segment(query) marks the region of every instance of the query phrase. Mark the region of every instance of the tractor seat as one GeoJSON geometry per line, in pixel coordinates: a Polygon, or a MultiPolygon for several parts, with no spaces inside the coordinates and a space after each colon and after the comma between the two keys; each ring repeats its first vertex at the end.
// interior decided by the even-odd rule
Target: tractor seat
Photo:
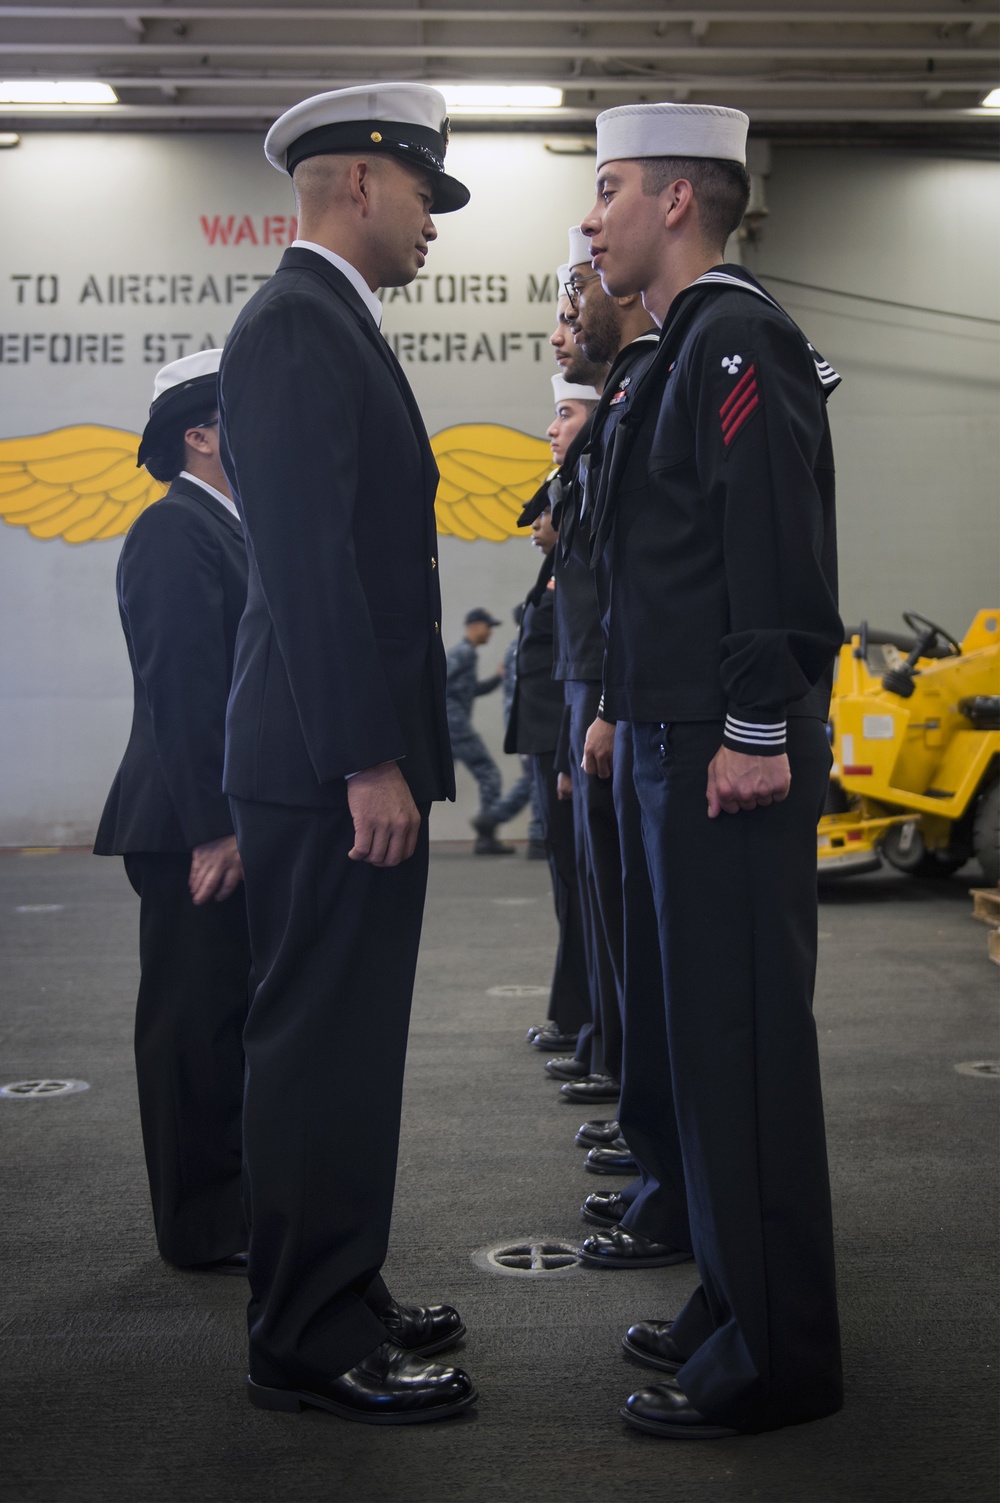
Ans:
{"type": "Polygon", "coordinates": [[[985,731],[1000,730],[1000,695],[986,695],[982,694],[964,698],[958,702],[959,712],[970,721],[975,729],[985,731]]]}

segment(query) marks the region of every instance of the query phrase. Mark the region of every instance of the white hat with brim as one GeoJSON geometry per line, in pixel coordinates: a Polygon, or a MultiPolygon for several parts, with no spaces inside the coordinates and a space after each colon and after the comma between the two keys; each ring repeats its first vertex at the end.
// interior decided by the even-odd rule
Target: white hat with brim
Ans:
{"type": "Polygon", "coordinates": [[[555,374],[551,377],[555,403],[557,407],[565,401],[596,402],[600,401],[600,393],[591,385],[580,385],[568,382],[562,374],[555,374]]]}
{"type": "Polygon", "coordinates": [[[311,156],[332,153],[387,154],[427,173],[434,185],[433,213],[447,213],[466,206],[471,196],[467,187],[443,171],[449,133],[445,96],[431,86],[415,83],[390,83],[350,87],[313,96],[296,104],[278,118],[267,133],[264,148],[268,161],[277,169],[292,174],[299,163],[311,156]]]}
{"type": "Polygon", "coordinates": [[[599,172],[608,162],[663,157],[717,159],[745,165],[749,117],[741,111],[718,106],[662,103],[620,106],[603,112],[597,117],[597,167],[599,172]]]}
{"type": "Polygon", "coordinates": [[[570,268],[583,264],[590,264],[591,259],[590,240],[582,231],[579,226],[569,228],[569,252],[568,259],[570,268]]]}
{"type": "Polygon", "coordinates": [[[158,371],[154,379],[153,400],[149,410],[149,418],[143,432],[137,456],[137,467],[142,466],[164,436],[176,430],[182,422],[191,427],[191,420],[199,417],[206,420],[218,407],[218,374],[222,353],[222,349],[216,348],[190,354],[167,364],[158,371]]]}

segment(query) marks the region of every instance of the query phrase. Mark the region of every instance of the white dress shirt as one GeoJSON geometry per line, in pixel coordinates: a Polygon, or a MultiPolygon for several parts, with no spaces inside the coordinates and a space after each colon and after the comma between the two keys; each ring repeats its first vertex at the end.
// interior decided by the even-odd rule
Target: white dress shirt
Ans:
{"type": "Polygon", "coordinates": [[[181,470],[179,477],[199,486],[213,497],[228,511],[239,520],[239,514],[237,508],[231,499],[205,481],[185,470],[181,470]]]}
{"type": "Polygon", "coordinates": [[[380,328],[383,309],[380,301],[374,294],[365,280],[355,267],[338,254],[319,244],[303,239],[297,239],[292,242],[291,248],[307,249],[321,255],[344,275],[358,293],[371,315],[378,329],[380,328]]]}

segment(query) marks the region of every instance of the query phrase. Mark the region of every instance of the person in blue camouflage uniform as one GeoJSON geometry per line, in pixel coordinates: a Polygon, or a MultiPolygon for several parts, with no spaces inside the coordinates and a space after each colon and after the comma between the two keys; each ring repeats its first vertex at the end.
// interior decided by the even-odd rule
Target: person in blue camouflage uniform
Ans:
{"type": "Polygon", "coordinates": [[[501,623],[483,608],[473,608],[466,616],[464,637],[447,653],[447,717],[454,761],[465,765],[479,785],[480,811],[472,821],[477,837],[473,850],[477,854],[511,854],[515,848],[496,840],[496,827],[508,821],[525,806],[525,794],[518,783],[504,798],[502,794],[502,776],[484,741],[472,725],[472,712],[476,698],[494,691],[503,681],[503,671],[480,681],[478,677],[478,648],[489,641],[493,629],[501,623]]]}

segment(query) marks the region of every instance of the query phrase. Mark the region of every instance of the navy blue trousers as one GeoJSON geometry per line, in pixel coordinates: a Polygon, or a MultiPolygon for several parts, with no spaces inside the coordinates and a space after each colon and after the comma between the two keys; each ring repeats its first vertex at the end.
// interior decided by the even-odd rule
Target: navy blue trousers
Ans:
{"type": "Polygon", "coordinates": [[[581,899],[575,861],[573,803],[557,798],[557,779],[551,753],[527,754],[532,770],[536,804],[548,857],[558,931],[557,951],[547,1017],[565,1034],[578,1034],[589,1022],[592,1010],[581,909],[581,899]]]}
{"type": "Polygon", "coordinates": [[[570,717],[569,736],[578,875],[591,990],[594,1006],[593,1029],[586,1061],[594,1073],[605,1073],[615,1080],[621,1079],[622,1050],[621,989],[623,974],[623,933],[622,876],[618,829],[611,781],[584,773],[581,766],[586,733],[596,716],[602,686],[584,681],[567,681],[564,686],[570,717]]]}
{"type": "Polygon", "coordinates": [[[843,1402],[830,1199],[816,1032],[812,1011],[816,956],[816,826],[828,784],[831,751],[820,720],[792,719],[789,724],[790,794],[781,804],[708,820],[705,791],[708,765],[721,743],[721,723],[634,724],[634,773],[661,943],[669,1075],[682,1154],[693,1245],[701,1283],[673,1324],[673,1337],[688,1359],[676,1379],[696,1408],[713,1420],[745,1430],[764,1430],[833,1413],[843,1402]]]}
{"type": "Polygon", "coordinates": [[[251,1378],[266,1385],[307,1386],[344,1373],[388,1338],[379,1316],[389,1297],[379,1272],[386,1255],[394,1191],[406,1044],[428,869],[426,807],[416,853],[397,867],[382,869],[347,859],[354,835],[345,787],[342,806],[315,810],[231,799],[245,882],[256,988],[243,1037],[247,1069],[244,1109],[245,1166],[251,1219],[248,1316],[251,1378]]]}
{"type": "Polygon", "coordinates": [[[221,903],[193,904],[188,886],[191,855],[170,853],[129,853],[123,858],[128,879],[140,898],[140,982],[136,1010],[134,1044],[142,1134],[158,1249],[165,1259],[181,1267],[216,1260],[246,1249],[248,1236],[241,1187],[244,1064],[242,1034],[247,1014],[250,952],[243,887],[221,903]]]}
{"type": "Polygon", "coordinates": [[[614,759],[614,794],[619,834],[624,905],[622,1089],[618,1114],[622,1132],[637,1162],[640,1176],[620,1192],[630,1207],[621,1224],[627,1230],[677,1249],[692,1248],[682,1160],[671,1084],[659,932],[642,831],[642,814],[635,788],[632,727],[623,721],[616,728],[614,759]]]}

